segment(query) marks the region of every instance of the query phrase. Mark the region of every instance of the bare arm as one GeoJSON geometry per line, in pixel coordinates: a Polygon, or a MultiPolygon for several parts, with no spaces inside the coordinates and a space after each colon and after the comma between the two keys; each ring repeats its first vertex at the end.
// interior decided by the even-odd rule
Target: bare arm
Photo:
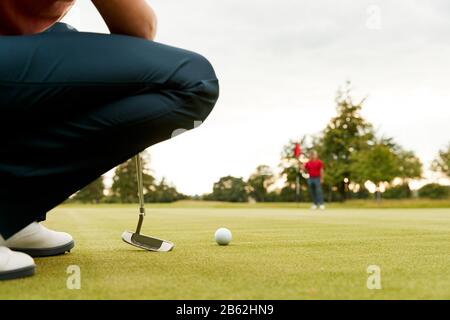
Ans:
{"type": "Polygon", "coordinates": [[[323,167],[320,172],[320,182],[323,183],[324,181],[324,177],[325,173],[323,167]]]}
{"type": "Polygon", "coordinates": [[[153,10],[147,3],[145,0],[91,0],[105,21],[111,33],[127,35],[153,40],[156,36],[157,22],[156,16],[153,10]]]}

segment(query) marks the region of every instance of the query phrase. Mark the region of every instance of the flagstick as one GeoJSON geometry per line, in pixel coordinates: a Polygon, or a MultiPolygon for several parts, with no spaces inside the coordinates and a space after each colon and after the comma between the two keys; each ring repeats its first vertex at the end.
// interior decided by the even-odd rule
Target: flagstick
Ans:
{"type": "Polygon", "coordinates": [[[298,161],[297,165],[296,176],[296,196],[297,208],[301,207],[300,206],[300,165],[301,147],[300,142],[297,142],[295,145],[294,152],[294,156],[297,160],[298,161]]]}

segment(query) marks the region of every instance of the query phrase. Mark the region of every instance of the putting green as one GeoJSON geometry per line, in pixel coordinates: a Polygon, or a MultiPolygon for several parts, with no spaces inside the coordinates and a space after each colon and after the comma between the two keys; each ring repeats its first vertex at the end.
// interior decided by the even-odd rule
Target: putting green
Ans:
{"type": "Polygon", "coordinates": [[[56,209],[49,215],[47,226],[72,233],[76,240],[76,247],[71,253],[63,256],[37,259],[37,274],[33,277],[0,283],[0,298],[5,299],[402,299],[450,299],[450,209],[334,209],[313,212],[305,209],[285,208],[244,207],[215,209],[211,208],[181,208],[177,206],[161,206],[150,208],[143,228],[144,233],[173,241],[177,245],[171,253],[152,253],[139,250],[122,242],[120,236],[125,229],[134,229],[137,219],[137,206],[63,206],[56,209]],[[381,270],[381,290],[369,290],[366,286],[368,265],[378,265],[381,270]],[[67,290],[67,268],[71,265],[78,265],[81,271],[81,290],[67,290]],[[233,232],[232,244],[225,247],[216,245],[212,239],[215,230],[223,225],[233,232]]]}

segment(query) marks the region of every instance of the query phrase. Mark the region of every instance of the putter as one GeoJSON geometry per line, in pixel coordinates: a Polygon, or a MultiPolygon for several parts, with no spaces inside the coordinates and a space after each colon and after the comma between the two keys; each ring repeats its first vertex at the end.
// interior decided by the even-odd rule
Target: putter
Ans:
{"type": "Polygon", "coordinates": [[[171,251],[175,245],[172,242],[153,237],[143,235],[140,233],[144,218],[145,214],[144,200],[143,189],[143,179],[142,166],[139,153],[135,158],[136,163],[137,175],[138,193],[140,205],[138,225],[137,224],[136,232],[126,231],[122,234],[122,240],[127,243],[134,246],[148,251],[165,252],[171,251]]]}

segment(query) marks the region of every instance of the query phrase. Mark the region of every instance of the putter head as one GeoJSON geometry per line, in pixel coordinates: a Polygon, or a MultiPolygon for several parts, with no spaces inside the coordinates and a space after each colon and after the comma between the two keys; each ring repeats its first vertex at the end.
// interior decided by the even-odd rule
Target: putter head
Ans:
{"type": "Polygon", "coordinates": [[[129,231],[125,231],[122,235],[122,240],[127,243],[134,246],[145,250],[159,252],[167,252],[172,250],[174,246],[172,242],[152,237],[146,236],[129,231]]]}

